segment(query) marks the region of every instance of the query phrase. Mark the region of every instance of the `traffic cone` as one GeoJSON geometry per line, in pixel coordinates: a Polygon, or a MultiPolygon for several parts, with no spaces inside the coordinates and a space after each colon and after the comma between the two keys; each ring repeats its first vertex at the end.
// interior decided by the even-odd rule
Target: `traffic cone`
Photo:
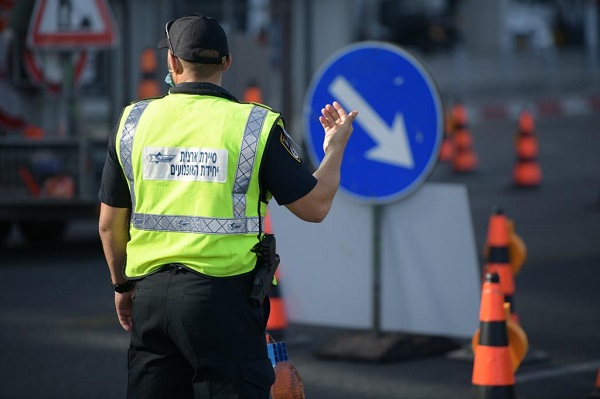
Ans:
{"type": "Polygon", "coordinates": [[[502,209],[495,208],[490,217],[488,227],[487,244],[489,249],[485,267],[485,273],[497,273],[500,278],[500,283],[501,289],[504,295],[504,301],[510,304],[512,321],[519,324],[519,319],[515,304],[514,293],[515,295],[515,283],[513,270],[509,258],[509,231],[507,218],[502,209]]]}
{"type": "Polygon", "coordinates": [[[140,55],[140,65],[141,79],[138,86],[137,97],[139,99],[157,97],[161,95],[160,87],[157,76],[158,72],[157,67],[158,67],[156,51],[152,48],[145,48],[140,55]]]}
{"type": "MultiPolygon", "coordinates": [[[[508,342],[509,351],[513,373],[516,372],[523,361],[528,351],[528,339],[526,333],[520,325],[512,321],[511,320],[510,304],[505,302],[504,307],[506,322],[508,342]]],[[[473,353],[474,353],[480,341],[480,329],[477,329],[472,339],[471,346],[473,353]]]]}
{"type": "Polygon", "coordinates": [[[586,399],[599,399],[600,397],[600,368],[598,368],[597,376],[596,379],[595,388],[590,395],[587,396],[586,399]]]}
{"type": "Polygon", "coordinates": [[[525,109],[520,115],[518,125],[518,130],[515,141],[516,162],[513,169],[513,182],[516,187],[536,187],[540,185],[542,180],[542,172],[541,167],[538,161],[538,141],[534,131],[534,122],[532,114],[525,109]]]}
{"type": "MultiPolygon", "coordinates": [[[[527,257],[527,248],[523,240],[515,230],[515,225],[512,219],[507,218],[507,224],[509,232],[509,243],[508,247],[509,251],[509,258],[512,269],[515,276],[519,273],[527,257]]],[[[483,257],[487,260],[489,256],[489,246],[486,242],[483,249],[483,257]]]]}
{"type": "Polygon", "coordinates": [[[473,148],[473,140],[467,124],[467,115],[466,108],[461,104],[459,103],[454,105],[452,113],[454,124],[454,129],[452,134],[454,146],[454,154],[452,164],[454,171],[460,173],[472,172],[475,171],[478,165],[478,157],[473,148]]]}
{"type": "Polygon", "coordinates": [[[263,103],[262,92],[259,86],[256,82],[252,81],[250,81],[245,89],[243,99],[244,97],[244,102],[263,103]]]}
{"type": "Polygon", "coordinates": [[[483,284],[480,309],[480,330],[479,341],[475,349],[472,379],[472,399],[515,399],[515,379],[508,344],[508,338],[503,296],[500,286],[501,279],[497,273],[487,273],[483,284]]]}
{"type": "Polygon", "coordinates": [[[533,134],[535,127],[535,121],[532,113],[527,109],[523,109],[520,114],[518,121],[518,131],[524,134],[533,134]]]}
{"type": "Polygon", "coordinates": [[[438,159],[441,162],[451,162],[453,158],[454,154],[454,144],[452,135],[454,123],[452,117],[452,113],[446,110],[444,117],[444,131],[443,138],[438,159]]]}
{"type": "MultiPolygon", "coordinates": [[[[267,324],[267,330],[270,336],[276,341],[281,341],[284,339],[286,330],[288,325],[284,301],[281,295],[280,288],[280,284],[279,271],[277,270],[275,275],[276,285],[272,285],[269,292],[270,308],[270,312],[267,324]]],[[[267,212],[265,219],[265,232],[268,233],[273,234],[269,213],[267,212]]]]}

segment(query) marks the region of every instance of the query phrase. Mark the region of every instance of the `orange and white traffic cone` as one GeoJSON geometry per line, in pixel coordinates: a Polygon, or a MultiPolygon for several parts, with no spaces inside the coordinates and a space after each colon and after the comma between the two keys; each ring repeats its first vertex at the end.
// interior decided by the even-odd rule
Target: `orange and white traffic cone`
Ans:
{"type": "Polygon", "coordinates": [[[472,379],[472,399],[515,399],[515,380],[508,343],[508,338],[503,294],[500,288],[500,279],[497,273],[487,273],[483,284],[480,309],[480,331],[479,340],[475,349],[472,379]]]}
{"type": "MultiPolygon", "coordinates": [[[[267,323],[267,333],[276,341],[281,341],[284,339],[288,324],[286,313],[285,304],[280,291],[280,282],[279,271],[277,271],[275,277],[277,284],[271,286],[269,293],[270,309],[270,314],[267,323]]],[[[265,219],[265,232],[268,233],[273,234],[269,213],[267,212],[265,219]]]]}
{"type": "Polygon", "coordinates": [[[502,209],[495,207],[489,220],[487,237],[488,255],[485,266],[485,273],[497,273],[500,278],[500,283],[501,289],[504,295],[504,301],[510,303],[511,314],[511,318],[515,323],[519,323],[519,318],[515,303],[515,285],[513,269],[510,263],[509,254],[509,231],[507,219],[502,209]]]}
{"type": "Polygon", "coordinates": [[[518,124],[519,128],[515,140],[516,162],[513,169],[513,184],[517,187],[536,187],[541,184],[543,175],[538,159],[538,141],[534,131],[534,123],[533,116],[528,110],[523,110],[520,115],[518,124]]]}

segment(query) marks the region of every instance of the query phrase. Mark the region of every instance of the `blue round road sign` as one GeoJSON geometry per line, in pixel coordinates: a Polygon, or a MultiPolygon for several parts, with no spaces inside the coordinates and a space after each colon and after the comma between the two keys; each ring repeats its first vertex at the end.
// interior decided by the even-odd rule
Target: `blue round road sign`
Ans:
{"type": "Polygon", "coordinates": [[[425,180],[437,161],[443,133],[443,110],[435,84],[424,67],[411,55],[400,47],[380,42],[363,42],[345,47],[327,60],[313,78],[305,99],[304,119],[306,126],[305,132],[310,156],[317,165],[325,156],[322,148],[324,133],[318,119],[325,104],[337,101],[348,111],[355,109],[360,113],[354,123],[354,131],[348,143],[342,165],[340,186],[342,191],[361,202],[379,204],[396,201],[415,191],[425,180]]]}

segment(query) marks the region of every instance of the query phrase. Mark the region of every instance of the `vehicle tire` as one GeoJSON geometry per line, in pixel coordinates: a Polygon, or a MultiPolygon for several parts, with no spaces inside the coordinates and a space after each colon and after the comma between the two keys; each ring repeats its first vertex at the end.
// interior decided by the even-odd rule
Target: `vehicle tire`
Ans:
{"type": "Polygon", "coordinates": [[[22,235],[31,246],[47,248],[57,244],[63,240],[67,227],[67,222],[60,220],[58,221],[46,221],[42,222],[36,221],[19,221],[19,228],[22,235]]]}
{"type": "Polygon", "coordinates": [[[10,234],[12,226],[12,222],[9,220],[0,220],[0,248],[4,246],[10,234]]]}

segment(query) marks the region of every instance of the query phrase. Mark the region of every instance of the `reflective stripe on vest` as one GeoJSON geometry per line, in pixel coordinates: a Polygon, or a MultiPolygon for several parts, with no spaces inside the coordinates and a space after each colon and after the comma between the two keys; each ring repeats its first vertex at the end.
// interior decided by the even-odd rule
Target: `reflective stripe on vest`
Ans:
{"type": "Polygon", "coordinates": [[[120,153],[125,175],[129,182],[132,207],[131,221],[135,228],[141,230],[211,234],[232,234],[259,233],[259,217],[244,217],[246,209],[246,196],[255,159],[258,141],[268,110],[258,106],[253,107],[248,118],[244,131],[232,195],[233,199],[233,218],[210,218],[193,216],[144,214],[135,212],[136,201],[135,196],[133,170],[131,159],[134,138],[138,122],[150,101],[145,100],[139,102],[134,105],[124,124],[120,142],[120,153]]]}

